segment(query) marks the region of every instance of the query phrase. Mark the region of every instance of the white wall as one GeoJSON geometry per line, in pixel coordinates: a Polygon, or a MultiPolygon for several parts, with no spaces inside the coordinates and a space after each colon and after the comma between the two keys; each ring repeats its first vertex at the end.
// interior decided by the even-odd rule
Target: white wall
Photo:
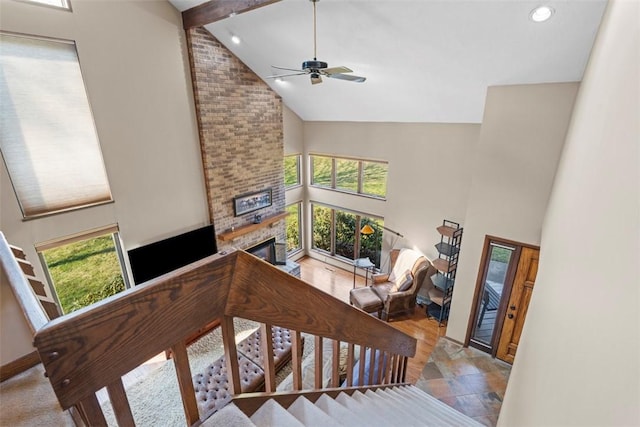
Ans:
{"type": "MultiPolygon", "coordinates": [[[[115,203],[23,222],[4,164],[0,168],[0,227],[10,243],[22,247],[37,268],[39,277],[43,278],[33,244],[108,224],[118,223],[125,248],[129,249],[155,240],[206,224],[208,219],[201,159],[186,46],[180,15],[168,2],[150,1],[72,1],[73,13],[11,0],[0,0],[0,28],[6,31],[75,40],[115,203]]],[[[5,364],[30,351],[31,338],[13,324],[24,322],[15,316],[14,302],[7,292],[8,285],[3,278],[0,309],[1,321],[0,364],[5,364]]]]}
{"type": "Polygon", "coordinates": [[[485,235],[490,235],[535,245],[539,245],[543,219],[578,87],[577,83],[552,84],[522,85],[490,87],[487,92],[483,121],[472,167],[471,189],[468,196],[460,256],[447,331],[447,336],[464,343],[485,235]]]}
{"type": "MultiPolygon", "coordinates": [[[[475,124],[416,124],[394,123],[304,122],[305,154],[314,153],[388,161],[387,202],[383,201],[315,188],[309,188],[307,199],[384,217],[386,226],[406,236],[402,239],[390,233],[384,232],[382,264],[383,271],[389,266],[386,253],[393,245],[397,247],[410,247],[420,250],[430,257],[437,257],[433,245],[440,240],[435,228],[445,219],[463,222],[471,179],[472,154],[477,143],[480,126],[475,124]]],[[[310,220],[309,212],[306,220],[310,220]]]]}
{"type": "Polygon", "coordinates": [[[543,227],[541,256],[536,284],[499,420],[501,426],[536,426],[551,425],[640,426],[640,319],[639,315],[640,257],[640,43],[639,27],[640,2],[614,0],[609,3],[580,90],[543,227]]]}

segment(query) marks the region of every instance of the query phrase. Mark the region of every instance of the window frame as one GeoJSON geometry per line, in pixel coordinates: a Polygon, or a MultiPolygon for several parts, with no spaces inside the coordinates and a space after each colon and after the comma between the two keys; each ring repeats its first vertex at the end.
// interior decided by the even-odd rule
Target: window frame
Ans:
{"type": "Polygon", "coordinates": [[[42,267],[50,293],[59,308],[61,314],[65,314],[59,299],[57,291],[46,260],[44,252],[50,249],[53,249],[83,241],[111,235],[113,242],[120,269],[120,273],[123,279],[125,290],[131,288],[131,284],[124,255],[123,245],[120,236],[120,230],[116,223],[105,226],[83,231],[66,236],[35,244],[34,246],[42,267]]]}
{"type": "Polygon", "coordinates": [[[293,154],[285,155],[283,161],[283,169],[287,158],[291,158],[296,157],[296,174],[297,182],[293,184],[287,184],[285,180],[284,186],[285,190],[296,188],[302,186],[302,154],[298,153],[293,154]]]}
{"type": "MultiPolygon", "coordinates": [[[[298,240],[299,246],[291,250],[287,249],[287,256],[289,257],[294,255],[304,250],[304,237],[302,224],[303,212],[303,201],[299,200],[285,206],[285,212],[290,207],[296,205],[298,206],[298,240]]],[[[289,214],[285,223],[285,234],[288,227],[288,219],[291,214],[289,214]]],[[[288,243],[288,236],[286,236],[286,240],[288,243]]]]}
{"type": "Polygon", "coordinates": [[[317,153],[309,153],[310,175],[310,186],[316,188],[340,192],[342,193],[381,200],[386,200],[386,184],[385,186],[385,195],[378,195],[365,192],[364,189],[366,187],[365,176],[365,164],[370,163],[375,163],[387,166],[386,167],[385,185],[388,178],[388,167],[389,163],[386,161],[340,156],[334,156],[317,153]],[[354,161],[358,162],[357,181],[357,191],[352,191],[345,188],[339,188],[337,184],[338,164],[340,160],[349,161],[354,161]],[[315,180],[315,167],[314,158],[316,157],[327,158],[331,160],[331,169],[330,173],[331,177],[331,185],[318,184],[315,180]]]}

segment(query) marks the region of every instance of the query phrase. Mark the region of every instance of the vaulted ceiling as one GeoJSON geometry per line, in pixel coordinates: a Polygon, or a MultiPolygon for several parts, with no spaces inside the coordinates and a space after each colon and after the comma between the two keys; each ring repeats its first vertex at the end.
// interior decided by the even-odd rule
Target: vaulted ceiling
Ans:
{"type": "MultiPolygon", "coordinates": [[[[228,17],[204,26],[209,31],[281,96],[285,104],[306,121],[357,121],[478,123],[482,121],[487,86],[581,81],[606,4],[606,0],[552,0],[542,2],[554,8],[550,21],[535,23],[530,18],[531,11],[542,3],[538,0],[324,0],[317,2],[317,59],[328,63],[328,67],[345,66],[367,79],[363,84],[324,77],[322,84],[312,85],[308,75],[287,77],[279,81],[267,77],[282,72],[271,65],[295,69],[314,57],[313,4],[310,0],[284,0],[236,14],[223,10],[228,17]],[[241,41],[237,44],[231,40],[234,35],[241,41]]],[[[202,0],[169,0],[178,10],[183,11],[200,4],[202,0]]],[[[262,1],[245,1],[213,0],[219,4],[243,3],[255,6],[262,1]]]]}

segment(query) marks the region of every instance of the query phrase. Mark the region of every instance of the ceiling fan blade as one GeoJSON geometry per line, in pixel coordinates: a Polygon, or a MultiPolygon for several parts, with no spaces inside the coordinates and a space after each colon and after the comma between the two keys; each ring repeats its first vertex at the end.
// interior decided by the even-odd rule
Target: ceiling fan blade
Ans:
{"type": "Polygon", "coordinates": [[[311,81],[312,85],[313,85],[317,84],[322,83],[322,79],[320,75],[318,74],[312,74],[311,77],[311,81]]]}
{"type": "Polygon", "coordinates": [[[267,76],[265,78],[269,79],[276,78],[288,77],[293,76],[309,74],[306,72],[299,72],[295,73],[283,74],[267,76]]]}
{"type": "Polygon", "coordinates": [[[327,75],[327,77],[331,78],[344,80],[356,82],[363,82],[367,79],[364,77],[345,74],[330,74],[332,75],[327,75]]]}
{"type": "Polygon", "coordinates": [[[344,66],[341,66],[337,67],[328,68],[319,71],[328,76],[334,74],[346,73],[350,73],[354,71],[344,66]]]}
{"type": "Polygon", "coordinates": [[[288,71],[306,72],[306,70],[296,69],[283,67],[277,66],[273,66],[273,65],[270,67],[277,69],[288,71]]]}

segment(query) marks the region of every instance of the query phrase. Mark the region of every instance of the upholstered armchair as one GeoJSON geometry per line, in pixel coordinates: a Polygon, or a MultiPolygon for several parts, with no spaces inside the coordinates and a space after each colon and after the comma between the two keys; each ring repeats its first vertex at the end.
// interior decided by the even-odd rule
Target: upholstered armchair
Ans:
{"type": "Polygon", "coordinates": [[[430,281],[429,276],[437,272],[430,262],[424,255],[417,251],[409,249],[393,249],[390,254],[391,270],[390,274],[374,274],[372,289],[382,302],[382,319],[388,321],[390,317],[413,312],[416,302],[416,297],[425,279],[430,281]]]}

